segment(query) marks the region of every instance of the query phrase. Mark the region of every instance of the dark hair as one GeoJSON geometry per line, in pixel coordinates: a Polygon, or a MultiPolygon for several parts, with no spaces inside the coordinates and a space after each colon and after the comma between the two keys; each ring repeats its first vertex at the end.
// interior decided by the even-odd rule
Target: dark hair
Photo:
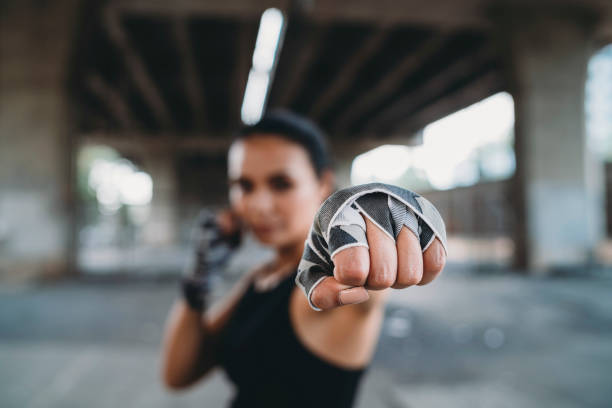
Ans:
{"type": "Polygon", "coordinates": [[[324,132],[314,123],[310,120],[304,117],[284,109],[275,109],[270,112],[265,114],[258,122],[252,125],[248,125],[242,128],[237,138],[239,140],[248,138],[256,134],[274,134],[302,146],[307,152],[316,174],[319,178],[323,171],[332,167],[331,157],[330,157],[324,132]]]}

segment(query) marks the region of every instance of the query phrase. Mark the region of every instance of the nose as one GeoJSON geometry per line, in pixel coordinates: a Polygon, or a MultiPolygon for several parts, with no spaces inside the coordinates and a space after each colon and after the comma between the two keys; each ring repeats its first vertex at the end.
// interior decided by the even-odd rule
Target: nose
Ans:
{"type": "Polygon", "coordinates": [[[248,197],[246,204],[246,208],[250,215],[255,218],[264,217],[268,217],[273,211],[274,206],[273,197],[271,193],[267,189],[259,188],[252,192],[248,197]]]}

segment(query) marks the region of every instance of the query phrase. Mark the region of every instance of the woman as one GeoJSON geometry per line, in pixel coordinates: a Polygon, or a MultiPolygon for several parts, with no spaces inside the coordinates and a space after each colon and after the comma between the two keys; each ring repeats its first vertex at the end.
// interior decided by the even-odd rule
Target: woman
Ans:
{"type": "Polygon", "coordinates": [[[170,389],[180,389],[191,385],[217,366],[223,367],[238,390],[231,407],[352,407],[359,381],[373,355],[383,319],[385,297],[389,288],[401,288],[430,282],[442,271],[446,252],[437,237],[423,252],[417,235],[407,228],[400,228],[395,241],[368,217],[363,217],[367,244],[351,244],[333,254],[334,275],[321,278],[305,294],[295,282],[297,271],[313,221],[321,204],[332,192],[334,183],[329,159],[321,133],[312,123],[287,112],[276,112],[266,116],[256,125],[245,128],[239,138],[231,146],[228,158],[231,209],[240,221],[258,240],[274,249],[275,255],[272,261],[245,274],[221,303],[206,311],[207,272],[225,258],[218,249],[213,257],[211,248],[221,242],[230,249],[235,222],[228,214],[202,223],[205,228],[215,225],[224,232],[225,240],[209,236],[199,253],[200,267],[194,277],[184,282],[184,298],[175,304],[168,320],[163,352],[163,380],[170,389]]]}

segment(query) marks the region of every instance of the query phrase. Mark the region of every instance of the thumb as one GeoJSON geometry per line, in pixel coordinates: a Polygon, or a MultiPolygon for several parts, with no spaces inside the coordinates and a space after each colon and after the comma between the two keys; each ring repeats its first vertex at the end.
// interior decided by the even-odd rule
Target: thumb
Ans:
{"type": "Polygon", "coordinates": [[[334,277],[327,277],[313,288],[310,298],[313,306],[320,310],[327,310],[344,305],[360,303],[369,300],[369,293],[364,287],[360,286],[355,287],[339,283],[334,277]]]}

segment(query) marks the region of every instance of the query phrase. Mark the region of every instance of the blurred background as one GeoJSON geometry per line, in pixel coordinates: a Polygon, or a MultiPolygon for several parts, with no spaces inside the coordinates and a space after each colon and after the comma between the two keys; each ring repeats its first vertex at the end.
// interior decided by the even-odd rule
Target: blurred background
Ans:
{"type": "MultiPolygon", "coordinates": [[[[612,3],[608,0],[428,0],[240,0],[172,1],[3,0],[0,4],[0,400],[2,407],[225,406],[233,389],[220,371],[188,392],[171,395],[160,383],[158,353],[165,316],[178,294],[177,281],[189,257],[193,222],[201,207],[220,208],[227,204],[226,150],[240,125],[256,121],[267,108],[286,107],[314,119],[329,135],[340,187],[378,180],[419,191],[436,204],[445,218],[449,235],[449,263],[442,277],[430,286],[393,292],[377,353],[358,396],[358,407],[605,407],[612,403],[612,41],[612,3]]],[[[221,296],[251,261],[270,255],[250,239],[217,284],[216,296],[221,296]]]]}

